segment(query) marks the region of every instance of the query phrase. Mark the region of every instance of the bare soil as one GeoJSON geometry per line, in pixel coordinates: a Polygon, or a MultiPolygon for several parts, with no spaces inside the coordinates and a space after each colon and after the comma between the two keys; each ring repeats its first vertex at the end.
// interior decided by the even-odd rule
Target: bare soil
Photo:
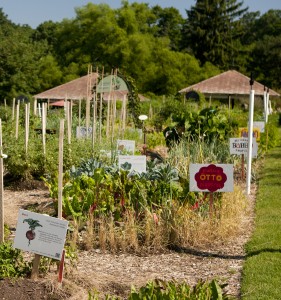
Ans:
{"type": "MultiPolygon", "coordinates": [[[[162,253],[151,255],[116,254],[104,253],[98,249],[87,251],[80,251],[76,267],[65,265],[64,279],[61,286],[57,281],[57,269],[53,267],[45,277],[34,280],[28,278],[20,279],[8,279],[0,281],[0,300],[18,300],[63,299],[78,300],[88,299],[89,291],[93,294],[98,291],[101,299],[106,294],[116,295],[125,300],[132,286],[139,287],[146,284],[150,280],[159,279],[184,281],[191,285],[196,284],[200,279],[205,280],[217,279],[221,283],[227,283],[226,292],[238,299],[240,298],[240,283],[243,264],[245,257],[244,246],[252,231],[254,210],[255,189],[254,187],[249,198],[251,213],[249,218],[244,220],[242,234],[235,239],[224,244],[219,242],[205,249],[175,249],[162,253]]],[[[15,185],[13,189],[6,188],[4,194],[4,210],[5,222],[14,233],[19,208],[29,209],[33,207],[52,212],[52,200],[47,189],[40,183],[34,183],[28,186],[15,185]]]]}

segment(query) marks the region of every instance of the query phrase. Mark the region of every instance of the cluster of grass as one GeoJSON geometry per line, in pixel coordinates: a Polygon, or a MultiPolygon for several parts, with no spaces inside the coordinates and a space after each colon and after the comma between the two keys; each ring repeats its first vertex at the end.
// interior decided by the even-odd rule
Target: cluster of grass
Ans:
{"type": "MultiPolygon", "coordinates": [[[[278,146],[270,150],[265,157],[265,162],[260,174],[256,204],[255,229],[251,238],[246,247],[247,258],[243,268],[242,287],[241,291],[242,299],[249,300],[254,299],[280,299],[281,263],[281,230],[280,232],[281,224],[280,186],[281,168],[281,145],[280,140],[278,146]]],[[[281,128],[279,128],[279,138],[281,135],[281,128]]]]}
{"type": "Polygon", "coordinates": [[[117,221],[110,215],[99,216],[95,217],[93,214],[89,214],[87,218],[78,218],[73,220],[73,231],[69,233],[68,240],[72,247],[79,247],[88,250],[98,248],[103,251],[139,253],[145,252],[158,253],[165,250],[169,247],[195,247],[206,248],[212,245],[226,242],[238,236],[241,232],[243,219],[247,217],[249,213],[247,199],[243,193],[241,187],[236,186],[233,192],[220,195],[214,195],[215,204],[211,215],[209,208],[209,197],[203,196],[197,198],[196,206],[192,206],[188,203],[182,204],[174,200],[171,206],[165,206],[156,211],[145,210],[141,218],[137,218],[134,210],[126,210],[121,221],[117,221]]]}

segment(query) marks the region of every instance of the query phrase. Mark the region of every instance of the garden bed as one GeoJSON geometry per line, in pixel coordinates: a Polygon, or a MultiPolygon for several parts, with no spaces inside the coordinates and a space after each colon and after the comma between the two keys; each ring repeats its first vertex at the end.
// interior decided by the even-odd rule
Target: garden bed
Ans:
{"type": "MultiPolygon", "coordinates": [[[[29,280],[7,280],[1,281],[1,294],[6,300],[13,299],[23,299],[9,292],[12,286],[15,294],[17,292],[21,295],[29,295],[29,299],[77,299],[88,299],[88,292],[94,293],[99,291],[101,299],[103,294],[110,294],[125,298],[130,291],[132,285],[139,287],[145,285],[147,281],[157,278],[168,280],[186,281],[190,285],[196,284],[200,279],[207,280],[217,279],[222,283],[227,283],[226,292],[237,297],[240,292],[240,282],[242,267],[245,258],[244,245],[251,233],[255,190],[253,186],[252,194],[249,198],[251,212],[248,218],[243,221],[241,234],[225,244],[218,240],[214,244],[203,247],[175,249],[168,249],[163,252],[150,255],[141,254],[110,253],[96,248],[89,251],[80,251],[76,267],[66,265],[65,272],[65,277],[62,287],[58,289],[56,269],[54,268],[43,278],[38,279],[35,283],[29,280]],[[73,285],[69,290],[69,283],[73,285]]],[[[48,190],[44,189],[40,185],[35,189],[18,190],[6,189],[4,194],[5,204],[5,223],[9,225],[10,229],[14,230],[16,226],[18,209],[23,208],[46,210],[50,208],[53,201],[49,196],[48,190]]]]}

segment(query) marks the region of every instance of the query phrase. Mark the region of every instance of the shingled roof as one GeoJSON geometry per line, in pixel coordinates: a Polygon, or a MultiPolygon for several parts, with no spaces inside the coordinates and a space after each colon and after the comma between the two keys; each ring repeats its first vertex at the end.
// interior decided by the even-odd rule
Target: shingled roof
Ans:
{"type": "Polygon", "coordinates": [[[74,100],[85,99],[87,98],[87,87],[91,81],[91,85],[93,86],[98,77],[98,73],[91,73],[91,74],[81,77],[66,83],[45,91],[34,96],[35,99],[47,99],[52,100],[65,99],[65,98],[74,100]]]}
{"type": "MultiPolygon", "coordinates": [[[[90,82],[92,87],[94,85],[98,77],[98,73],[92,73],[92,74],[81,77],[66,83],[50,89],[38,94],[34,95],[34,99],[46,99],[55,101],[64,99],[66,98],[72,100],[78,100],[87,98],[87,87],[90,82]]],[[[113,97],[119,99],[123,99],[124,95],[128,95],[128,91],[113,91],[110,93],[107,92],[103,93],[103,100],[108,101],[113,97]]],[[[139,94],[140,101],[147,101],[148,99],[142,95],[139,94]]]]}
{"type": "MultiPolygon", "coordinates": [[[[235,96],[242,97],[249,96],[250,90],[250,78],[234,70],[230,70],[225,72],[205,80],[198,83],[190,86],[179,91],[179,93],[186,93],[190,91],[197,91],[202,93],[206,96],[219,97],[235,96]]],[[[255,95],[260,96],[264,96],[264,85],[263,85],[256,81],[254,81],[253,88],[255,95]]],[[[269,90],[269,95],[272,96],[278,97],[281,95],[276,92],[270,89],[269,90]]]]}

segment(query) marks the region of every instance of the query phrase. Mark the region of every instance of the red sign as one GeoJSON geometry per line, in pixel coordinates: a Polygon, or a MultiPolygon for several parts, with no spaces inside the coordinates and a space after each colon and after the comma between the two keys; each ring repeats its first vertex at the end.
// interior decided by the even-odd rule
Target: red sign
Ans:
{"type": "Polygon", "coordinates": [[[202,190],[208,190],[211,192],[215,192],[215,191],[223,188],[224,187],[224,183],[227,181],[227,177],[225,173],[223,172],[223,168],[217,166],[213,164],[209,165],[210,166],[200,168],[198,172],[195,175],[195,179],[197,183],[198,188],[202,190]]]}

